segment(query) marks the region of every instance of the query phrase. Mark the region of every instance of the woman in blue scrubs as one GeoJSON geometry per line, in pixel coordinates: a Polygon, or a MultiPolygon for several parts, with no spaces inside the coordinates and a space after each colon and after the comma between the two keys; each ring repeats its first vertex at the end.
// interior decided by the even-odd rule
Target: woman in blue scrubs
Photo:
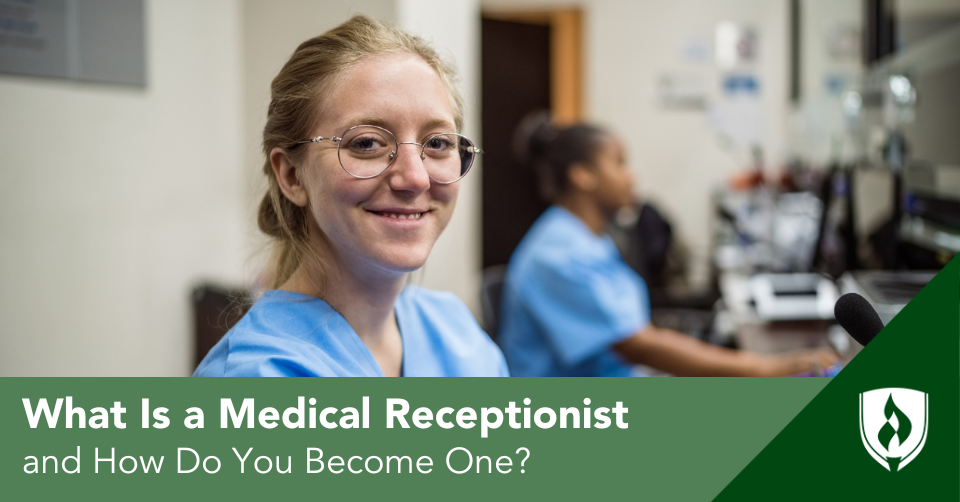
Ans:
{"type": "Polygon", "coordinates": [[[423,40],[359,15],[341,25],[300,45],[273,81],[263,144],[268,189],[259,210],[258,227],[273,239],[273,286],[208,354],[197,369],[194,376],[507,376],[505,359],[460,300],[453,295],[406,285],[408,274],[421,267],[453,214],[461,180],[480,151],[470,140],[458,134],[463,124],[463,101],[453,85],[454,71],[423,40]]]}
{"type": "Polygon", "coordinates": [[[832,351],[819,349],[769,357],[714,346],[677,332],[651,325],[646,283],[622,259],[612,239],[603,232],[618,210],[633,204],[632,180],[621,144],[614,136],[596,127],[581,124],[559,129],[543,120],[521,142],[529,160],[539,172],[543,192],[553,205],[538,219],[516,249],[508,265],[502,299],[499,341],[514,376],[630,376],[639,363],[679,376],[776,376],[797,374],[833,365],[838,359],[832,351]]]}

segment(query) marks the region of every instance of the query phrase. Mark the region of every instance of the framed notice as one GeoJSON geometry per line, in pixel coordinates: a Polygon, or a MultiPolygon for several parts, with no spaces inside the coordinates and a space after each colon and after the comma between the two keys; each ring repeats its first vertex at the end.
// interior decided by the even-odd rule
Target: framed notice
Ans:
{"type": "Polygon", "coordinates": [[[145,86],[146,82],[144,1],[140,0],[6,0],[0,0],[0,72],[79,80],[145,86]]]}

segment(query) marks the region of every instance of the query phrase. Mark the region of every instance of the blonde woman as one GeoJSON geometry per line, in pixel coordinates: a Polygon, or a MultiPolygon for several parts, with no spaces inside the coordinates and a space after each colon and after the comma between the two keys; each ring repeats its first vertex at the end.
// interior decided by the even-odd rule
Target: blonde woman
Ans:
{"type": "Polygon", "coordinates": [[[341,25],[300,45],[274,80],[263,141],[269,187],[259,210],[259,228],[274,239],[273,288],[254,304],[249,312],[211,351],[195,371],[195,376],[507,376],[504,357],[475,321],[468,309],[455,296],[406,285],[408,274],[421,267],[453,214],[461,181],[481,150],[460,132],[463,121],[463,102],[453,84],[455,73],[422,39],[359,15],[341,25]]]}

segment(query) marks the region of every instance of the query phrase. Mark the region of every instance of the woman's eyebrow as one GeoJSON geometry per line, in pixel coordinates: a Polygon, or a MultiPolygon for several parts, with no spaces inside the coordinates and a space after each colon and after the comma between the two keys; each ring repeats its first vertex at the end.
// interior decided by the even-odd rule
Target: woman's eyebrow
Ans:
{"type": "Polygon", "coordinates": [[[438,132],[456,132],[454,125],[447,120],[443,119],[435,119],[425,124],[424,129],[429,130],[437,128],[440,128],[444,130],[438,132]]]}
{"type": "Polygon", "coordinates": [[[362,125],[369,125],[376,126],[388,129],[386,121],[372,117],[359,117],[348,120],[346,123],[339,124],[340,129],[345,130],[351,127],[362,125]]]}
{"type": "MultiPolygon", "coordinates": [[[[360,125],[369,125],[381,127],[397,134],[388,124],[384,119],[373,117],[358,117],[350,120],[345,124],[341,124],[338,126],[342,132],[348,128],[360,125]]],[[[457,132],[455,127],[449,120],[439,118],[428,121],[420,127],[423,131],[436,132],[457,132]]]]}

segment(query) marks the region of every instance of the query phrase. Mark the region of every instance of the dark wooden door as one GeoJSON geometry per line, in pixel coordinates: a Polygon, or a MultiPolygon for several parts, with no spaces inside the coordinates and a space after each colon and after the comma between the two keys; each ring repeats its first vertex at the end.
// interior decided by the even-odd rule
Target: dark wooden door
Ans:
{"type": "Polygon", "coordinates": [[[482,217],[483,267],[507,263],[513,251],[528,229],[548,205],[540,199],[535,172],[519,163],[514,153],[514,131],[524,116],[535,110],[549,110],[551,106],[550,27],[546,25],[529,24],[483,18],[482,23],[482,128],[484,155],[482,189],[482,217]]]}

